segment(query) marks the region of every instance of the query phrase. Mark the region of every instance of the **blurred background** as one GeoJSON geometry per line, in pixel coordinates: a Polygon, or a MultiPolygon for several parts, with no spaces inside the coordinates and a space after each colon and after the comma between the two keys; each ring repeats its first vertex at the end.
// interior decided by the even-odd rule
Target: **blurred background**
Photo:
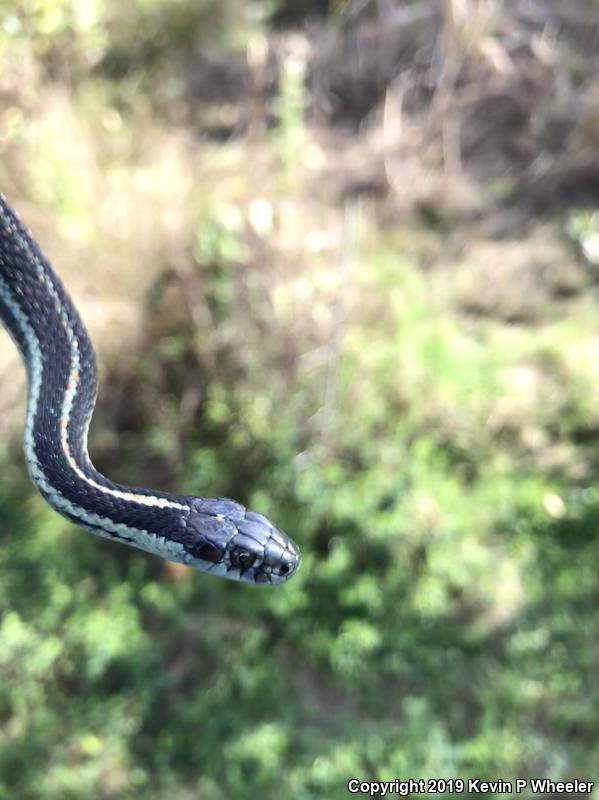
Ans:
{"type": "Polygon", "coordinates": [[[0,800],[193,800],[346,798],[348,779],[574,777],[599,780],[599,212],[599,4],[594,0],[255,0],[14,0],[0,11],[0,186],[42,244],[77,301],[98,349],[101,383],[90,446],[97,466],[118,481],[187,493],[230,496],[272,517],[303,548],[303,569],[287,584],[269,591],[213,579],[82,533],[49,510],[28,481],[21,446],[25,401],[24,372],[7,334],[0,337],[0,800]]]}

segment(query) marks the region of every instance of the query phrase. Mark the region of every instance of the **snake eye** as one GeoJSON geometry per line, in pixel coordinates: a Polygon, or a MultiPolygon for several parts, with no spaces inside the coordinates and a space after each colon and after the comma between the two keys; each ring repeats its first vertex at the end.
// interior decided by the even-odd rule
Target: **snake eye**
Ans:
{"type": "Polygon", "coordinates": [[[232,550],[230,554],[231,565],[236,568],[240,569],[242,571],[249,569],[254,563],[257,556],[244,548],[237,547],[232,550]]]}

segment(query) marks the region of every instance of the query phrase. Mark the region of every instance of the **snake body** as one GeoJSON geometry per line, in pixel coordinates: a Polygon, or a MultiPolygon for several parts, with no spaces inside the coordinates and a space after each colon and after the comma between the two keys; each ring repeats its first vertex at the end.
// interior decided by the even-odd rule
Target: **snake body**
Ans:
{"type": "Polygon", "coordinates": [[[28,373],[28,404],[24,438],[25,455],[31,478],[47,502],[61,515],[95,534],[225,578],[260,584],[278,584],[288,579],[300,565],[300,553],[295,543],[263,516],[230,499],[185,496],[119,485],[97,472],[88,455],[87,436],[98,387],[94,349],[78,312],[63,285],[32,236],[0,194],[0,317],[19,349],[28,373]]]}

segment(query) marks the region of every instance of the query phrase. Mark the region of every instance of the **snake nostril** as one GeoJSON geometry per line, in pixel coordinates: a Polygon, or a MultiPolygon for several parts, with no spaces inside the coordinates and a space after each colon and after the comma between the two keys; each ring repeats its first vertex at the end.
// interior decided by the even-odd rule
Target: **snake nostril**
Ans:
{"type": "Polygon", "coordinates": [[[292,565],[288,563],[283,563],[280,567],[279,571],[281,575],[287,575],[290,571],[292,567],[292,565]]]}

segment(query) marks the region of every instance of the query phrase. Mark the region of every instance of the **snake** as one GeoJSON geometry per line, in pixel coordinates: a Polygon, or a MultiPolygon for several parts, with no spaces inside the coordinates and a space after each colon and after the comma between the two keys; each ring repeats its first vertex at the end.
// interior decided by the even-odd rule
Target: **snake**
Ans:
{"type": "Polygon", "coordinates": [[[101,537],[130,546],[209,574],[257,585],[276,585],[288,580],[301,565],[299,546],[264,516],[229,498],[188,496],[123,485],[109,480],[93,466],[88,451],[88,433],[97,394],[97,366],[93,346],[76,306],[34,237],[0,193],[0,318],[20,353],[28,376],[27,411],[24,432],[25,458],[31,479],[47,503],[67,520],[101,537]]]}

